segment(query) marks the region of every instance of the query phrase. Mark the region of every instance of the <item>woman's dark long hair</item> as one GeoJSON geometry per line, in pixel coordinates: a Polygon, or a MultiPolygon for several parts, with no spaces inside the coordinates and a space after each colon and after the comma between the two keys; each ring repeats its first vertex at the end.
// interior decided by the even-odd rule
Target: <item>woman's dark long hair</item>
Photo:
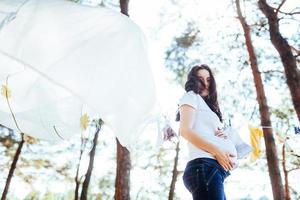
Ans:
{"type": "MultiPolygon", "coordinates": [[[[198,65],[193,67],[188,74],[187,81],[185,84],[185,88],[186,92],[193,91],[197,94],[201,95],[201,93],[205,88],[205,84],[202,80],[198,78],[197,74],[199,70],[203,70],[204,69],[208,71],[210,76],[209,92],[208,96],[202,97],[212,111],[216,113],[222,123],[222,114],[219,108],[219,106],[217,96],[216,83],[213,75],[211,70],[207,65],[203,64],[202,65],[198,65]]],[[[179,110],[176,117],[176,122],[180,120],[179,110]]]]}

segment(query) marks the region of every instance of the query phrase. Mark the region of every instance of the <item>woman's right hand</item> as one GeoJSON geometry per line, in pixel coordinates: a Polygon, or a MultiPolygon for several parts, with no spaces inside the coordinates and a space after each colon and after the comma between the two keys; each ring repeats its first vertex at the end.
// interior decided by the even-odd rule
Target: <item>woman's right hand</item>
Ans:
{"type": "Polygon", "coordinates": [[[232,157],[236,157],[235,156],[234,154],[222,152],[221,150],[217,149],[216,150],[214,153],[214,155],[219,164],[227,171],[229,171],[233,169],[234,165],[234,164],[231,160],[232,157]]]}

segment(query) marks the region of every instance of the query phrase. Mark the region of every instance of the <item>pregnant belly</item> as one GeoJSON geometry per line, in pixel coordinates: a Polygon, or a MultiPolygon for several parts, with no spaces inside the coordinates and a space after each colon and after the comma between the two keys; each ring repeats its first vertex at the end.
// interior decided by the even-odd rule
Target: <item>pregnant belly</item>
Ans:
{"type": "Polygon", "coordinates": [[[211,137],[207,138],[208,141],[212,143],[223,151],[223,152],[232,154],[233,155],[235,156],[231,157],[230,156],[230,160],[234,163],[234,168],[236,168],[238,163],[237,160],[237,152],[235,147],[232,141],[228,139],[221,138],[216,136],[211,137]]]}

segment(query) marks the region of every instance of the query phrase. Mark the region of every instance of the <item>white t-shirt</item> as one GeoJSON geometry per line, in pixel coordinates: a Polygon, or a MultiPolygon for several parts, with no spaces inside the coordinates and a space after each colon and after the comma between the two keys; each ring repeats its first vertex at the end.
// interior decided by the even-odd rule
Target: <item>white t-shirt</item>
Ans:
{"type": "MultiPolygon", "coordinates": [[[[237,155],[236,149],[233,143],[230,139],[225,139],[214,135],[218,127],[222,128],[222,124],[219,119],[215,112],[212,111],[201,96],[197,94],[192,91],[188,91],[190,92],[185,93],[179,101],[179,107],[186,104],[194,108],[196,111],[195,121],[192,128],[196,133],[200,137],[217,146],[223,151],[237,155]]],[[[203,157],[216,159],[211,154],[199,148],[188,142],[189,156],[189,160],[192,160],[196,158],[201,158],[203,157]]],[[[237,164],[236,156],[231,160],[237,164]]]]}

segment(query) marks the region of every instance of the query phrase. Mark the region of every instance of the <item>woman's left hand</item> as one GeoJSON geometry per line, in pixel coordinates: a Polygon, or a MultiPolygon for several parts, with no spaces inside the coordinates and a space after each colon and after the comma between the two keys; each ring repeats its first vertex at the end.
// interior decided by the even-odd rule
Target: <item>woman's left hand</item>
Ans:
{"type": "Polygon", "coordinates": [[[222,129],[217,129],[215,132],[215,136],[220,137],[226,139],[228,138],[228,135],[221,130],[222,129]]]}

